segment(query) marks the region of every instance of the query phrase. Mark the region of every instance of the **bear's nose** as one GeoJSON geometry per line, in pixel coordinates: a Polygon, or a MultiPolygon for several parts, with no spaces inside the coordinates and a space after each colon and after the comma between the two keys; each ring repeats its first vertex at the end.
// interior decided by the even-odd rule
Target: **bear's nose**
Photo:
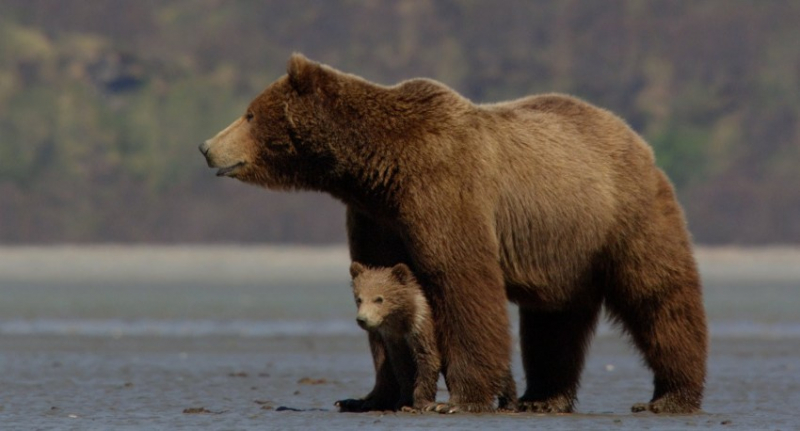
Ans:
{"type": "Polygon", "coordinates": [[[210,146],[207,141],[205,142],[204,142],[199,146],[199,150],[204,156],[207,155],[208,152],[210,148],[210,146]]]}
{"type": "Polygon", "coordinates": [[[356,321],[359,326],[364,329],[367,329],[367,322],[365,317],[361,316],[360,316],[356,318],[356,321]]]}

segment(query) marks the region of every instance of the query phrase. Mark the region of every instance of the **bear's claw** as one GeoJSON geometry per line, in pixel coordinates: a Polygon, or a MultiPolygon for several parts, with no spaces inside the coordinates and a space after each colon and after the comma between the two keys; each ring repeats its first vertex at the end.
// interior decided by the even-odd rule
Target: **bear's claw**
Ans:
{"type": "Polygon", "coordinates": [[[450,403],[432,403],[424,408],[424,411],[430,411],[443,414],[466,413],[477,413],[494,412],[498,409],[490,405],[471,403],[460,403],[456,404],[450,403]]]}
{"type": "Polygon", "coordinates": [[[676,397],[665,396],[653,401],[645,403],[636,403],[630,408],[633,413],[645,412],[648,411],[653,413],[660,414],[664,413],[669,414],[690,414],[700,412],[700,408],[686,401],[675,400],[676,397]]]}
{"type": "Polygon", "coordinates": [[[573,404],[571,400],[564,396],[557,396],[547,400],[530,400],[523,397],[518,401],[517,408],[519,412],[545,413],[552,413],[556,414],[569,413],[573,413],[573,404]]]}

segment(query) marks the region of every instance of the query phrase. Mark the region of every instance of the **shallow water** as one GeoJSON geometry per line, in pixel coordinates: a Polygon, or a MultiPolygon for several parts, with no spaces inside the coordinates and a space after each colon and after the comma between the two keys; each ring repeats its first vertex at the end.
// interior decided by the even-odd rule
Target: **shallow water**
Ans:
{"type": "MultiPolygon", "coordinates": [[[[470,429],[536,427],[551,429],[800,429],[800,312],[800,254],[792,250],[701,250],[698,254],[705,283],[705,298],[712,334],[708,381],[703,415],[663,416],[630,413],[630,404],[650,398],[651,377],[634,352],[612,326],[602,325],[593,343],[582,380],[577,414],[558,416],[523,414],[484,415],[340,414],[331,405],[337,399],[360,396],[368,392],[374,379],[365,336],[353,322],[354,307],[348,289],[347,254],[342,248],[174,247],[66,247],[58,248],[0,248],[0,429],[304,429],[323,426],[327,429],[470,429]]],[[[514,373],[520,390],[524,389],[521,367],[516,357],[514,373]]],[[[438,399],[446,399],[444,388],[438,399]]]]}

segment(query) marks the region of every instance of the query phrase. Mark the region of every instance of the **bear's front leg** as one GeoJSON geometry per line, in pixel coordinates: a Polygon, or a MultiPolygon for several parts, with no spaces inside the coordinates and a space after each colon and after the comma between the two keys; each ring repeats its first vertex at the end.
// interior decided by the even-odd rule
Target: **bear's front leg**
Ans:
{"type": "Polygon", "coordinates": [[[475,235],[482,229],[470,229],[468,233],[442,236],[443,242],[437,243],[429,236],[413,243],[422,245],[415,256],[418,266],[421,285],[428,291],[435,320],[435,329],[441,356],[443,372],[451,398],[447,403],[437,404],[434,410],[443,413],[495,411],[494,398],[502,393],[508,382],[507,375],[510,365],[511,343],[505,290],[492,235],[485,238],[475,235]]]}

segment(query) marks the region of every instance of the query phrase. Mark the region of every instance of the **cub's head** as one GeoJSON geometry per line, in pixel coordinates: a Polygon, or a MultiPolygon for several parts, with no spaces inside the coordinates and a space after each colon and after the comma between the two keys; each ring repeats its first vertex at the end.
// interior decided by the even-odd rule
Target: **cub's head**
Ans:
{"type": "Polygon", "coordinates": [[[243,115],[212,138],[201,144],[199,149],[205,157],[209,167],[218,168],[217,175],[230,177],[274,189],[318,189],[323,187],[319,182],[336,174],[337,164],[340,160],[330,143],[342,141],[342,133],[354,119],[349,118],[339,107],[339,95],[344,88],[356,85],[369,85],[366,81],[312,61],[299,54],[294,54],[290,59],[286,74],[275,81],[253,100],[243,115]]]}
{"type": "Polygon", "coordinates": [[[423,298],[421,290],[408,266],[404,264],[398,264],[393,267],[369,268],[357,262],[352,262],[350,270],[353,281],[353,291],[356,304],[358,308],[357,322],[364,330],[383,330],[404,332],[408,330],[412,322],[418,299],[423,298]]]}

